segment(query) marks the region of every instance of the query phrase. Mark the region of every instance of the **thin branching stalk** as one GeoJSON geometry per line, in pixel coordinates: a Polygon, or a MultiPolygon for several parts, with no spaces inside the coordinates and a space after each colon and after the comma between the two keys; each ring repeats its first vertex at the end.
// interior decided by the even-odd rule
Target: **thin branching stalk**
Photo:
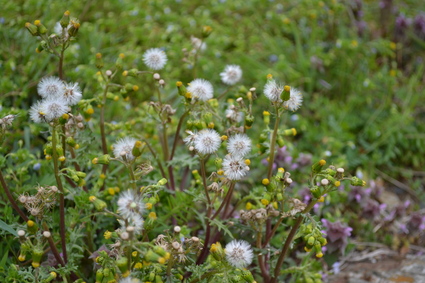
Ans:
{"type": "Polygon", "coordinates": [[[2,173],[0,169],[0,181],[3,188],[14,210],[20,215],[22,219],[26,222],[29,220],[27,216],[25,214],[19,207],[15,201],[6,183],[2,173]]]}
{"type": "MultiPolygon", "coordinates": [[[[291,230],[280,253],[274,272],[274,276],[271,280],[270,283],[276,283],[280,274],[280,270],[284,261],[286,254],[288,251],[294,237],[299,227],[303,221],[304,217],[303,215],[299,215],[291,229],[291,230]]],[[[311,201],[302,213],[303,214],[307,214],[314,206],[316,204],[318,200],[313,200],[315,201],[311,201]]]]}
{"type": "Polygon", "coordinates": [[[206,178],[205,161],[202,157],[200,161],[201,165],[201,174],[204,190],[206,195],[207,203],[206,225],[207,229],[206,230],[206,234],[204,243],[204,247],[196,262],[197,265],[201,264],[205,259],[208,254],[208,247],[211,235],[211,231],[210,218],[212,209],[212,205],[207,186],[206,178]]]}
{"type": "MultiPolygon", "coordinates": [[[[109,84],[107,84],[104,90],[103,96],[102,99],[102,104],[100,110],[100,123],[99,123],[101,134],[102,151],[104,155],[108,154],[107,144],[106,140],[105,127],[105,113],[106,95],[109,88],[109,84]]],[[[106,174],[107,169],[108,165],[107,164],[103,164],[102,169],[102,174],[106,174]]]]}
{"type": "Polygon", "coordinates": [[[59,206],[60,220],[60,232],[62,249],[65,263],[67,262],[66,240],[65,207],[64,194],[65,194],[63,186],[61,179],[59,175],[59,169],[58,158],[56,150],[57,144],[57,136],[56,125],[52,125],[52,146],[53,154],[54,172],[55,178],[60,192],[60,202],[59,206]]]}
{"type": "MultiPolygon", "coordinates": [[[[48,237],[47,239],[51,250],[57,261],[57,262],[63,266],[65,266],[65,264],[57,249],[52,237],[48,237]]],[[[49,229],[47,223],[43,221],[42,225],[44,230],[45,231],[49,232],[49,229]]]]}
{"type": "Polygon", "coordinates": [[[214,219],[218,216],[220,212],[225,205],[230,202],[233,191],[235,186],[235,182],[232,182],[226,195],[219,207],[215,213],[212,217],[211,219],[213,220],[214,219]]]}
{"type": "MultiPolygon", "coordinates": [[[[264,282],[268,282],[270,278],[269,273],[266,267],[263,254],[261,252],[257,255],[258,261],[258,262],[261,272],[263,279],[264,277],[264,282]]],[[[258,230],[256,236],[256,245],[258,249],[261,249],[262,247],[262,236],[261,227],[258,227],[258,230]]]]}

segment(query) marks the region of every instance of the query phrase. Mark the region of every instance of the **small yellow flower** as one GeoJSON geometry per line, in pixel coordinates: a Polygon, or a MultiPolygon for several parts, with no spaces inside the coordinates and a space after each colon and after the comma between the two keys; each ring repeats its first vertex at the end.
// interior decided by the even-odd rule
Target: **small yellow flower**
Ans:
{"type": "Polygon", "coordinates": [[[104,236],[105,239],[110,239],[112,236],[112,232],[108,231],[105,231],[104,236]]]}
{"type": "Polygon", "coordinates": [[[267,199],[261,199],[261,203],[266,206],[270,203],[269,202],[267,199]]]}
{"type": "Polygon", "coordinates": [[[155,220],[157,219],[157,216],[155,212],[150,212],[148,216],[150,219],[155,220]]]}

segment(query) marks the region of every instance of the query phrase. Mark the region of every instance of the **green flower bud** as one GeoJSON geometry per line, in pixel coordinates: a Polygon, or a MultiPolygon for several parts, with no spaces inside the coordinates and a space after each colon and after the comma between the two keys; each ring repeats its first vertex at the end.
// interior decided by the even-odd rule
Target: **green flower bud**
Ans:
{"type": "Polygon", "coordinates": [[[92,202],[96,210],[100,211],[104,210],[107,206],[106,202],[102,201],[104,200],[98,199],[98,198],[94,196],[90,196],[89,198],[90,202],[92,202]]]}
{"type": "Polygon", "coordinates": [[[185,86],[184,86],[182,82],[178,81],[177,83],[176,81],[176,87],[177,85],[179,95],[180,95],[184,97],[186,96],[187,90],[185,86]]]}
{"type": "Polygon", "coordinates": [[[214,258],[218,261],[222,261],[225,257],[225,252],[220,243],[218,242],[211,245],[210,251],[214,258]]]}
{"type": "Polygon", "coordinates": [[[336,175],[336,171],[329,168],[328,168],[324,170],[323,169],[323,173],[327,174],[333,177],[336,175]]]}
{"type": "Polygon", "coordinates": [[[94,158],[92,161],[93,164],[109,164],[111,158],[110,155],[106,154],[107,155],[103,155],[97,158],[94,158]]]}
{"type": "Polygon", "coordinates": [[[317,162],[312,165],[312,171],[313,173],[317,173],[321,171],[323,167],[326,163],[326,161],[322,159],[323,160],[321,160],[317,162]]]}
{"type": "Polygon", "coordinates": [[[103,268],[101,268],[97,270],[96,273],[96,283],[104,282],[103,281],[104,276],[103,273],[103,268]]]}
{"type": "Polygon", "coordinates": [[[40,266],[40,262],[44,253],[43,249],[40,247],[35,247],[32,252],[32,265],[34,268],[38,268],[40,266]]]}
{"type": "Polygon", "coordinates": [[[357,177],[352,177],[351,180],[351,185],[354,186],[365,186],[366,184],[366,182],[362,180],[357,177]]]}
{"type": "Polygon", "coordinates": [[[145,144],[140,141],[136,141],[132,149],[132,152],[133,156],[137,157],[141,156],[142,152],[143,152],[144,146],[145,144]]]}
{"type": "Polygon", "coordinates": [[[160,186],[164,186],[168,182],[166,178],[163,178],[157,182],[157,185],[160,186]]]}
{"type": "Polygon", "coordinates": [[[73,22],[71,26],[70,26],[68,30],[68,34],[72,37],[75,37],[77,34],[80,27],[80,23],[78,22],[73,22]]]}
{"type": "Polygon", "coordinates": [[[127,71],[127,75],[133,77],[137,77],[139,72],[139,70],[134,68],[131,69],[127,71]]]}
{"type": "Polygon", "coordinates": [[[250,114],[246,115],[245,120],[245,125],[249,127],[251,127],[254,121],[254,116],[252,115],[248,115],[250,114]]]}
{"type": "MultiPolygon", "coordinates": [[[[122,257],[116,260],[116,262],[117,266],[123,275],[128,273],[129,275],[128,265],[128,258],[126,257],[122,257]]],[[[127,277],[128,275],[127,276],[124,277],[127,277]]]]}
{"type": "Polygon", "coordinates": [[[310,188],[310,191],[315,198],[319,199],[322,195],[321,189],[317,186],[312,186],[314,187],[310,188]]]}
{"type": "Polygon", "coordinates": [[[307,243],[309,246],[313,246],[316,240],[313,236],[310,236],[307,241],[307,243]]]}
{"type": "Polygon", "coordinates": [[[283,147],[285,143],[284,144],[284,140],[282,136],[280,135],[278,135],[277,139],[277,143],[279,147],[283,147]]]}
{"type": "Polygon", "coordinates": [[[266,125],[268,125],[270,122],[270,113],[268,111],[264,111],[263,114],[263,119],[266,125]]]}
{"type": "Polygon", "coordinates": [[[70,12],[68,11],[64,12],[62,19],[60,21],[60,26],[61,24],[62,28],[64,28],[68,27],[70,19],[70,13],[70,12]]]}
{"type": "Polygon", "coordinates": [[[39,34],[43,34],[47,33],[47,28],[42,24],[40,20],[36,20],[34,23],[36,27],[37,25],[37,30],[39,34]]]}
{"type": "Polygon", "coordinates": [[[288,85],[284,86],[284,88],[281,94],[280,93],[280,98],[284,101],[288,101],[290,98],[290,86],[286,86],[288,85]]]}
{"type": "Polygon", "coordinates": [[[294,136],[298,133],[297,132],[295,128],[290,128],[292,129],[288,129],[284,130],[283,134],[286,136],[294,136]]]}
{"type": "Polygon", "coordinates": [[[66,137],[66,142],[69,146],[74,147],[75,147],[76,143],[76,142],[73,137],[68,137],[67,139],[66,137]]]}
{"type": "Polygon", "coordinates": [[[215,159],[215,165],[217,170],[219,170],[223,167],[222,166],[223,159],[218,157],[216,158],[215,159]]]}
{"type": "Polygon", "coordinates": [[[103,58],[102,60],[102,55],[101,53],[97,53],[96,56],[95,65],[98,69],[102,69],[104,65],[103,58]]]}
{"type": "Polygon", "coordinates": [[[30,220],[28,220],[27,223],[27,231],[31,234],[35,234],[38,230],[38,226],[34,221],[30,220]]]}
{"type": "Polygon", "coordinates": [[[31,34],[33,36],[37,36],[39,35],[38,30],[36,26],[28,22],[25,25],[25,26],[31,34]]]}

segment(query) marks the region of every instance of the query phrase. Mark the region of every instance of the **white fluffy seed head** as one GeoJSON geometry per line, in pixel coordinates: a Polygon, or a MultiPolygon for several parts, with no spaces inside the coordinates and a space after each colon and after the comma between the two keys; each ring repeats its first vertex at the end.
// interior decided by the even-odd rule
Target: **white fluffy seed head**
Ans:
{"type": "Polygon", "coordinates": [[[165,65],[167,61],[167,57],[164,51],[158,48],[151,48],[146,51],[143,56],[143,60],[146,66],[154,70],[161,70],[165,65]]]}
{"type": "Polygon", "coordinates": [[[249,168],[246,164],[243,158],[239,156],[235,156],[230,154],[227,154],[223,160],[222,165],[223,170],[226,177],[231,180],[239,180],[243,178],[248,172],[249,168]]]}
{"type": "Polygon", "coordinates": [[[68,107],[66,101],[61,97],[59,98],[50,98],[36,102],[31,108],[29,112],[30,113],[30,117],[35,123],[47,122],[47,123],[51,122],[55,119],[60,118],[64,114],[68,112],[68,107]]]}
{"type": "Polygon", "coordinates": [[[132,219],[136,217],[141,216],[143,213],[145,208],[145,204],[142,199],[141,195],[136,192],[133,190],[128,190],[121,193],[117,202],[118,206],[118,211],[117,209],[118,214],[122,216],[125,219],[132,219]]]}
{"type": "Polygon", "coordinates": [[[64,82],[57,77],[45,77],[39,82],[37,87],[38,91],[38,94],[42,97],[46,99],[49,98],[55,98],[62,97],[64,93],[65,90],[65,86],[64,82]]]}
{"type": "Polygon", "coordinates": [[[25,231],[23,230],[18,230],[17,233],[19,237],[21,237],[25,236],[25,231]]]}
{"type": "Polygon", "coordinates": [[[325,179],[322,179],[321,181],[321,185],[325,186],[329,184],[329,180],[325,179]]]}
{"type": "Polygon", "coordinates": [[[181,227],[179,226],[175,226],[174,229],[175,234],[176,233],[180,233],[181,231],[181,227]]]}
{"type": "Polygon", "coordinates": [[[136,141],[137,141],[135,138],[127,137],[117,141],[113,146],[114,157],[124,160],[123,158],[124,156],[126,161],[131,161],[135,158],[134,157],[132,153],[132,150],[136,141]]]}
{"type": "Polygon", "coordinates": [[[283,90],[283,85],[281,85],[277,84],[275,80],[269,80],[266,84],[264,88],[264,93],[267,98],[271,101],[274,102],[281,102],[282,100],[280,97],[281,94],[283,90]]]}
{"type": "Polygon", "coordinates": [[[290,98],[289,100],[284,102],[284,106],[288,109],[292,111],[295,111],[300,108],[303,101],[303,98],[301,92],[296,89],[291,87],[290,92],[290,98]]]}
{"type": "Polygon", "coordinates": [[[226,259],[229,264],[235,267],[240,269],[245,268],[251,264],[254,256],[251,246],[248,242],[241,240],[233,240],[225,246],[225,249],[226,259]]]}
{"type": "Polygon", "coordinates": [[[338,168],[337,171],[339,173],[344,173],[345,170],[342,168],[338,168]]]}
{"type": "Polygon", "coordinates": [[[156,73],[153,75],[153,77],[155,80],[159,80],[160,78],[160,74],[156,73]]]}
{"type": "Polygon", "coordinates": [[[82,97],[82,93],[78,83],[68,83],[70,84],[65,84],[65,90],[63,96],[63,97],[66,102],[68,106],[76,105],[81,99],[82,97]]]}
{"type": "Polygon", "coordinates": [[[45,231],[44,230],[43,235],[45,238],[50,238],[51,237],[51,233],[49,231],[45,231]]]}
{"type": "Polygon", "coordinates": [[[194,147],[199,153],[204,154],[211,154],[217,151],[221,144],[221,138],[220,136],[215,130],[211,129],[205,129],[197,133],[194,139],[194,147]]]}
{"type": "Polygon", "coordinates": [[[105,73],[107,77],[108,75],[108,77],[112,75],[112,71],[110,70],[106,70],[105,73]]]}
{"type": "Polygon", "coordinates": [[[194,97],[202,101],[207,101],[212,98],[213,98],[213,88],[212,84],[208,81],[204,79],[196,79],[192,81],[191,81],[188,87],[187,86],[187,91],[191,93],[193,97],[194,97]]]}
{"type": "Polygon", "coordinates": [[[242,69],[237,65],[228,65],[224,68],[226,69],[221,73],[220,74],[222,82],[228,85],[233,85],[237,83],[241,80],[242,76],[242,69]]]}
{"type": "Polygon", "coordinates": [[[228,152],[234,156],[237,156],[242,157],[249,153],[251,150],[251,139],[245,134],[236,134],[231,136],[228,140],[227,146],[228,152]]]}

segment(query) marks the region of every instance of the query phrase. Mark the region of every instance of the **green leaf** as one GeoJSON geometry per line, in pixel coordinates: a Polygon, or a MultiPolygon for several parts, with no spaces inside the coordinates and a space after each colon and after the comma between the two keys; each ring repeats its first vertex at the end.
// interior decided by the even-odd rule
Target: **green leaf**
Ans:
{"type": "Polygon", "coordinates": [[[3,221],[1,219],[0,222],[0,229],[1,229],[8,232],[17,237],[18,237],[18,235],[16,231],[9,225],[3,221]]]}
{"type": "Polygon", "coordinates": [[[219,231],[223,230],[225,234],[229,235],[233,240],[234,238],[232,234],[229,230],[227,226],[222,222],[219,220],[215,219],[210,221],[210,224],[213,225],[217,226],[217,227],[219,231]]]}

